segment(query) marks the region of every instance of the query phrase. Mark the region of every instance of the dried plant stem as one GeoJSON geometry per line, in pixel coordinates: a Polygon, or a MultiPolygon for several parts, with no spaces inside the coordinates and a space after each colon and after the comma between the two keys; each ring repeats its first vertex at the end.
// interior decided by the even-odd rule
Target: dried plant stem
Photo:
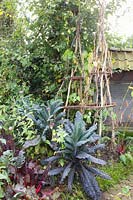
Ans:
{"type": "MultiPolygon", "coordinates": [[[[71,77],[69,82],[67,95],[65,106],[66,107],[67,107],[69,99],[71,87],[72,80],[71,77]]],[[[71,72],[71,76],[72,78],[74,74],[74,70],[72,68],[71,72]]],[[[63,110],[66,111],[66,109],[63,110]]]]}

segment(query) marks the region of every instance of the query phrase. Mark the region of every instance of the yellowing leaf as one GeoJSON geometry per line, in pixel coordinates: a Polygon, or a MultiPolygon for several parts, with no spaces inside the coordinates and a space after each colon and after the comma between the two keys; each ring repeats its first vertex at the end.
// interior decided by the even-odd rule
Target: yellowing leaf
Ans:
{"type": "Polygon", "coordinates": [[[0,16],[3,15],[4,12],[1,10],[0,11],[0,16]]]}

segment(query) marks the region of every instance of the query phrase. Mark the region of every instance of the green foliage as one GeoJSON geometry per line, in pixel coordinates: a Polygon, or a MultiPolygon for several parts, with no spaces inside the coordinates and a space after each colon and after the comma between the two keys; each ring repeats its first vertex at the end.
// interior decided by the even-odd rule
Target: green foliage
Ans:
{"type": "Polygon", "coordinates": [[[11,101],[17,97],[18,97],[20,92],[23,91],[23,93],[27,94],[28,90],[28,88],[26,84],[22,79],[22,74],[21,74],[19,69],[19,65],[16,59],[17,58],[18,60],[25,51],[25,49],[23,49],[25,43],[24,40],[24,36],[25,31],[24,30],[22,31],[23,27],[24,26],[21,26],[21,30],[19,30],[19,20],[17,20],[17,4],[18,0],[2,0],[0,4],[0,10],[2,10],[4,14],[0,16],[0,36],[1,34],[0,41],[0,89],[1,87],[0,94],[0,105],[6,104],[6,105],[10,106],[11,101]],[[23,40],[22,37],[22,33],[23,31],[23,40]]]}
{"type": "Polygon", "coordinates": [[[9,172],[8,168],[13,162],[13,152],[8,150],[4,152],[3,152],[2,156],[0,158],[0,198],[4,197],[5,192],[3,191],[5,191],[4,188],[5,188],[4,185],[7,183],[10,183],[9,172]],[[4,182],[6,181],[6,183],[4,182]]]}
{"type": "MultiPolygon", "coordinates": [[[[9,96],[16,96],[18,92],[24,90],[24,88],[34,94],[43,97],[44,100],[54,98],[63,80],[65,73],[65,78],[70,77],[70,71],[74,64],[75,60],[74,50],[75,46],[76,22],[80,11],[80,15],[82,23],[81,37],[82,37],[83,48],[90,52],[93,47],[93,33],[96,29],[97,14],[94,1],[89,2],[79,1],[70,1],[64,2],[64,0],[59,1],[57,0],[45,1],[39,0],[38,2],[34,1],[28,3],[27,6],[19,5],[20,9],[22,8],[23,12],[19,10],[21,16],[15,14],[13,31],[9,38],[2,40],[0,47],[1,51],[0,56],[1,91],[0,95],[4,101],[9,96]],[[31,18],[26,15],[23,6],[27,11],[32,16],[31,18]],[[92,4],[94,8],[92,12],[92,4]]],[[[66,90],[65,86],[61,93],[66,94],[66,90]]],[[[12,5],[16,6],[15,1],[11,0],[12,5]]]]}
{"type": "Polygon", "coordinates": [[[93,112],[87,110],[87,112],[86,110],[83,116],[84,119],[87,124],[92,124],[92,119],[93,121],[92,117],[93,119],[93,112]]]}
{"type": "Polygon", "coordinates": [[[67,191],[67,187],[66,189],[65,187],[66,191],[62,192],[61,195],[61,199],[63,200],[67,200],[65,199],[70,200],[85,200],[89,198],[85,195],[85,194],[81,186],[78,182],[75,182],[74,186],[73,184],[73,192],[72,193],[68,193],[67,191]]]}
{"type": "Polygon", "coordinates": [[[67,135],[67,134],[63,128],[62,126],[58,126],[56,130],[53,130],[52,136],[53,134],[52,141],[56,142],[63,148],[64,148],[65,138],[67,135]]]}
{"type": "Polygon", "coordinates": [[[127,185],[128,186],[123,187],[122,189],[122,193],[126,195],[129,195],[130,197],[130,193],[131,187],[127,185]]]}
{"type": "Polygon", "coordinates": [[[41,131],[42,136],[41,136],[44,142],[47,139],[52,139],[52,130],[55,129],[63,122],[62,119],[64,117],[65,113],[63,112],[61,112],[63,104],[64,103],[59,100],[58,100],[51,102],[47,102],[47,105],[37,106],[34,108],[33,115],[35,116],[31,117],[37,128],[40,133],[41,131]]]}
{"type": "Polygon", "coordinates": [[[0,158],[0,163],[4,165],[6,168],[7,171],[9,169],[7,168],[11,165],[13,165],[17,167],[18,168],[22,167],[23,163],[24,165],[25,159],[24,152],[22,151],[19,152],[18,156],[15,156],[12,150],[6,150],[6,152],[5,150],[0,158]]]}
{"type": "MultiPolygon", "coordinates": [[[[95,0],[87,1],[82,0],[82,1],[71,0],[67,1],[61,0],[53,0],[47,1],[41,0],[35,1],[37,0],[29,1],[26,5],[25,1],[11,0],[3,0],[0,8],[3,12],[3,7],[4,7],[9,18],[14,22],[10,24],[10,33],[7,38],[3,36],[0,45],[0,99],[1,103],[7,102],[7,99],[11,99],[15,97],[22,91],[26,94],[31,93],[36,97],[40,97],[46,100],[54,98],[62,83],[64,83],[64,87],[60,91],[65,101],[68,82],[68,77],[70,77],[70,70],[77,65],[76,56],[74,52],[76,33],[76,24],[78,19],[81,18],[81,36],[82,56],[85,57],[85,68],[88,68],[88,53],[92,51],[93,47],[94,33],[96,31],[98,15],[97,11],[98,7],[95,0]]],[[[111,10],[114,10],[113,4],[109,4],[111,10]]],[[[79,97],[75,100],[79,101],[79,97]]]]}
{"type": "Polygon", "coordinates": [[[124,40],[126,39],[122,36],[117,35],[119,34],[107,34],[107,39],[109,46],[110,47],[121,48],[125,48],[126,46],[124,40]]]}
{"type": "Polygon", "coordinates": [[[7,37],[9,37],[12,32],[13,32],[14,24],[14,17],[16,13],[15,14],[16,10],[16,0],[11,0],[13,1],[7,0],[1,0],[0,5],[0,36],[4,38],[7,37]]]}
{"type": "Polygon", "coordinates": [[[80,98],[76,93],[72,93],[71,95],[70,93],[69,100],[70,105],[71,104],[75,104],[80,102],[80,98]]]}
{"type": "Polygon", "coordinates": [[[12,105],[11,107],[7,104],[0,105],[0,116],[1,128],[2,128],[7,132],[8,132],[13,135],[17,144],[22,146],[22,145],[26,140],[31,139],[36,135],[36,130],[35,132],[33,121],[29,118],[26,115],[26,109],[25,111],[25,115],[20,112],[20,110],[24,110],[25,109],[23,104],[24,98],[22,94],[18,96],[18,99],[16,99],[12,100],[12,105]]]}
{"type": "MultiPolygon", "coordinates": [[[[23,147],[24,149],[28,148],[27,155],[31,155],[32,158],[40,159],[40,153],[47,157],[52,155],[54,147],[61,146],[56,155],[47,159],[46,162],[51,162],[59,158],[58,168],[50,170],[49,175],[62,173],[61,182],[68,176],[68,187],[71,191],[73,181],[76,176],[81,182],[87,194],[97,200],[100,193],[97,183],[95,179],[95,175],[99,175],[106,179],[110,177],[92,166],[92,163],[104,165],[104,161],[95,157],[95,152],[99,149],[103,148],[104,144],[97,144],[98,137],[95,132],[97,126],[93,126],[87,131],[85,124],[80,113],[78,111],[73,125],[68,119],[65,123],[63,130],[62,127],[64,114],[61,110],[63,104],[58,100],[42,104],[40,99],[38,104],[33,102],[34,97],[37,103],[38,96],[45,101],[55,97],[62,83],[65,85],[60,91],[64,100],[66,95],[67,87],[71,69],[78,65],[79,58],[74,52],[76,41],[76,24],[79,19],[82,26],[80,31],[81,37],[82,55],[85,59],[85,70],[87,73],[89,53],[93,48],[94,33],[96,30],[98,14],[97,10],[98,8],[95,0],[87,1],[71,0],[67,1],[61,0],[36,0],[30,1],[23,7],[24,1],[12,0],[2,0],[0,4],[0,83],[0,132],[5,130],[14,136],[16,144],[23,147]],[[24,96],[30,93],[34,95],[28,101],[24,96]],[[48,148],[50,146],[52,150],[48,148]]],[[[0,158],[0,199],[4,194],[4,186],[10,182],[9,177],[9,165],[15,166],[15,168],[20,168],[25,161],[24,151],[22,151],[16,156],[13,150],[8,150],[3,152],[0,158]]],[[[71,93],[69,100],[70,103],[76,103],[80,101],[79,96],[75,93],[71,93]]],[[[83,116],[89,125],[93,121],[92,112],[83,116]]],[[[83,194],[77,190],[75,194],[79,196],[79,199],[84,199],[83,194]]],[[[0,143],[5,144],[6,141],[0,137],[0,143]]],[[[94,90],[93,88],[89,93],[93,97],[94,90]]],[[[112,4],[108,5],[113,9],[112,4]]]]}
{"type": "MultiPolygon", "coordinates": [[[[98,6],[95,0],[87,1],[82,0],[82,1],[71,0],[67,1],[61,0],[53,0],[47,1],[41,0],[35,1],[37,0],[29,1],[26,5],[25,1],[11,0],[2,0],[0,7],[1,18],[4,19],[4,24],[1,25],[4,33],[1,38],[0,49],[0,98],[1,104],[12,98],[17,97],[20,91],[24,91],[24,94],[32,93],[35,97],[40,97],[46,100],[54,98],[62,83],[64,83],[64,87],[60,91],[63,96],[63,100],[65,99],[66,95],[68,79],[70,76],[70,71],[76,64],[76,56],[74,52],[76,35],[76,24],[78,19],[80,18],[81,24],[81,28],[80,32],[81,36],[82,56],[85,57],[85,68],[88,68],[88,53],[92,51],[93,47],[94,33],[96,31],[98,16],[98,6]],[[6,22],[10,21],[9,26],[6,22]]],[[[109,8],[114,11],[113,1],[109,4],[109,8]]],[[[75,100],[79,101],[79,97],[75,100]]]]}
{"type": "Polygon", "coordinates": [[[1,200],[4,196],[4,190],[3,186],[5,181],[9,183],[10,181],[10,179],[9,179],[7,171],[6,172],[5,166],[1,166],[0,164],[0,198],[1,200]]]}
{"type": "MultiPolygon", "coordinates": [[[[19,151],[18,155],[16,157],[14,151],[10,150],[3,151],[2,147],[1,146],[0,153],[0,198],[1,200],[4,196],[5,198],[6,186],[9,184],[11,184],[10,175],[12,173],[16,173],[15,172],[15,169],[21,168],[25,162],[25,158],[24,153],[23,151],[19,151]],[[12,171],[12,167],[14,167],[14,168],[13,172],[12,171]]],[[[6,141],[5,139],[1,137],[0,140],[1,144],[6,145],[6,141]]]]}
{"type": "Polygon", "coordinates": [[[89,196],[93,199],[96,200],[100,199],[100,190],[96,181],[94,175],[98,175],[106,179],[111,179],[108,175],[97,169],[88,165],[88,160],[90,165],[90,163],[93,163],[103,165],[107,164],[106,163],[106,162],[102,160],[95,157],[94,156],[95,152],[99,149],[105,148],[103,144],[96,144],[93,146],[90,144],[94,144],[99,138],[97,134],[95,132],[97,127],[95,125],[86,130],[85,123],[83,120],[83,115],[79,112],[77,112],[76,115],[75,119],[74,124],[67,120],[66,121],[64,127],[65,125],[65,130],[67,134],[65,138],[65,142],[63,150],[59,150],[55,156],[42,160],[42,164],[51,163],[56,161],[60,159],[64,159],[64,166],[53,169],[48,172],[49,176],[51,176],[61,174],[61,178],[60,183],[63,183],[65,178],[68,176],[68,190],[71,192],[74,179],[74,178],[78,173],[78,176],[85,192],[89,196]]]}
{"type": "MultiPolygon", "coordinates": [[[[0,199],[4,197],[4,188],[3,190],[4,181],[10,182],[10,180],[8,176],[8,173],[7,172],[5,163],[2,162],[2,158],[0,158],[0,199]]],[[[5,140],[2,138],[0,138],[0,142],[3,144],[6,144],[6,140],[5,140]]]]}
{"type": "Polygon", "coordinates": [[[125,49],[123,48],[133,48],[133,44],[132,39],[133,41],[133,35],[129,37],[127,37],[127,38],[123,36],[119,36],[118,34],[110,34],[112,35],[107,34],[107,38],[109,46],[110,47],[121,48],[125,49]]]}
{"type": "Polygon", "coordinates": [[[110,190],[108,189],[111,187],[113,187],[121,181],[119,180],[126,179],[131,172],[132,174],[131,165],[131,164],[125,166],[122,162],[118,162],[120,163],[112,163],[109,165],[101,167],[101,170],[105,171],[106,173],[110,175],[112,179],[110,180],[103,180],[98,177],[97,178],[98,184],[99,182],[100,188],[104,191],[110,190]]]}
{"type": "Polygon", "coordinates": [[[133,137],[131,136],[127,136],[129,135],[125,132],[120,132],[116,133],[117,140],[116,141],[118,145],[120,144],[125,146],[125,148],[126,152],[130,152],[133,153],[133,137]]]}
{"type": "Polygon", "coordinates": [[[0,142],[3,144],[6,144],[6,140],[2,138],[0,138],[0,142]]]}
{"type": "Polygon", "coordinates": [[[62,112],[62,108],[63,102],[59,100],[54,100],[56,101],[48,101],[46,105],[32,104],[34,105],[30,108],[29,106],[28,109],[31,110],[31,113],[26,115],[33,120],[37,133],[36,137],[32,140],[26,141],[24,145],[23,144],[23,148],[27,148],[29,147],[38,145],[41,141],[43,142],[47,142],[52,148],[52,142],[51,144],[52,136],[52,131],[57,129],[58,126],[63,123],[63,119],[66,113],[62,112]]]}
{"type": "Polygon", "coordinates": [[[120,159],[123,164],[126,165],[133,165],[133,157],[131,153],[129,152],[126,153],[121,155],[120,154],[120,159]]]}

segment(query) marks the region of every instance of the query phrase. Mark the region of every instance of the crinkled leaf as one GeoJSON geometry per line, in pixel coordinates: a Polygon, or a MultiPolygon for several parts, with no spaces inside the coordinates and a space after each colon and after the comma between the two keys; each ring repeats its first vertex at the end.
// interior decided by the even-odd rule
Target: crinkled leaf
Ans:
{"type": "Polygon", "coordinates": [[[82,164],[82,170],[80,174],[81,180],[83,187],[84,190],[88,196],[95,200],[100,200],[101,198],[101,194],[100,189],[96,180],[95,181],[95,177],[91,174],[93,173],[90,173],[82,164]]]}
{"type": "Polygon", "coordinates": [[[87,177],[88,173],[87,175],[87,170],[83,169],[82,169],[79,174],[80,174],[80,178],[82,185],[83,188],[88,197],[90,197],[94,200],[97,200],[96,193],[94,188],[92,184],[92,182],[88,176],[87,177]]]}
{"type": "Polygon", "coordinates": [[[96,175],[97,175],[105,179],[111,180],[111,177],[107,174],[98,169],[94,168],[95,167],[90,167],[88,166],[87,168],[88,170],[96,175]]]}
{"type": "Polygon", "coordinates": [[[63,149],[65,150],[57,151],[55,152],[58,154],[71,154],[72,152],[72,151],[68,149],[63,149]]]}
{"type": "Polygon", "coordinates": [[[56,142],[51,141],[51,142],[48,143],[48,144],[52,150],[57,151],[58,150],[58,146],[56,142]]]}
{"type": "Polygon", "coordinates": [[[76,147],[79,147],[86,144],[91,140],[89,139],[85,140],[80,140],[80,141],[76,143],[76,147]]]}
{"type": "Polygon", "coordinates": [[[65,158],[67,154],[72,154],[72,150],[68,149],[64,149],[66,150],[62,150],[62,154],[63,152],[65,154],[65,158]]]}
{"type": "Polygon", "coordinates": [[[78,111],[77,110],[75,119],[74,123],[75,127],[78,126],[80,126],[82,129],[83,130],[85,131],[85,123],[83,119],[83,115],[78,111]]]}
{"type": "Polygon", "coordinates": [[[41,119],[36,119],[38,120],[34,120],[35,125],[41,129],[44,128],[45,125],[44,122],[42,124],[43,119],[39,120],[41,119]]]}
{"type": "Polygon", "coordinates": [[[39,113],[43,120],[47,121],[49,117],[49,115],[48,111],[46,107],[44,107],[40,110],[42,111],[39,111],[39,113]]]}
{"type": "Polygon", "coordinates": [[[72,163],[72,162],[68,164],[65,168],[62,175],[60,183],[61,181],[61,184],[68,175],[71,169],[72,163]]]}
{"type": "Polygon", "coordinates": [[[58,160],[61,156],[57,155],[59,156],[53,156],[46,159],[42,159],[41,162],[42,165],[45,165],[54,161],[58,160]]]}
{"type": "Polygon", "coordinates": [[[72,133],[74,129],[74,126],[68,119],[64,121],[64,123],[65,131],[70,134],[72,134],[72,133]]]}
{"type": "Polygon", "coordinates": [[[38,135],[35,139],[29,140],[24,143],[23,148],[24,149],[28,148],[32,146],[36,146],[41,140],[40,136],[38,135]]]}
{"type": "Polygon", "coordinates": [[[46,140],[46,135],[44,133],[41,137],[42,141],[45,142],[46,140]]]}
{"type": "Polygon", "coordinates": [[[69,143],[70,145],[74,145],[74,141],[73,140],[70,136],[66,136],[65,139],[65,143],[69,143]]]}
{"type": "Polygon", "coordinates": [[[74,150],[74,146],[69,143],[65,142],[65,145],[66,149],[69,149],[73,151],[74,150]]]}
{"type": "Polygon", "coordinates": [[[41,139],[44,141],[46,141],[46,137],[48,132],[51,131],[49,127],[50,126],[46,126],[44,130],[43,131],[42,136],[41,134],[41,139]]]}
{"type": "Polygon", "coordinates": [[[82,136],[82,140],[88,139],[90,137],[94,134],[97,129],[97,125],[96,124],[92,126],[87,130],[86,130],[83,137],[82,136]]]}
{"type": "Polygon", "coordinates": [[[105,161],[94,157],[95,156],[92,156],[89,154],[85,152],[80,152],[76,157],[76,158],[81,159],[86,159],[90,161],[101,165],[105,165],[107,163],[105,161]]]}
{"type": "Polygon", "coordinates": [[[61,109],[62,109],[63,102],[59,100],[55,100],[57,101],[49,102],[48,101],[48,106],[50,109],[50,114],[53,115],[59,111],[61,109]]]}
{"type": "Polygon", "coordinates": [[[54,110],[53,115],[54,115],[62,109],[64,107],[58,107],[54,110]]]}
{"type": "Polygon", "coordinates": [[[65,112],[62,112],[60,113],[56,116],[55,121],[58,121],[65,117],[65,112]]]}
{"type": "Polygon", "coordinates": [[[95,124],[91,126],[88,130],[88,131],[93,132],[97,130],[97,124],[95,124]]]}
{"type": "Polygon", "coordinates": [[[71,170],[68,176],[68,189],[71,193],[72,190],[72,186],[74,178],[75,170],[75,165],[71,170]]]}
{"type": "Polygon", "coordinates": [[[93,143],[99,140],[100,138],[100,136],[98,134],[94,133],[94,134],[89,137],[91,138],[89,138],[91,143],[93,143]]]}
{"type": "Polygon", "coordinates": [[[63,167],[58,167],[60,168],[56,168],[54,169],[49,171],[48,174],[50,176],[52,176],[60,174],[64,169],[63,167]]]}
{"type": "Polygon", "coordinates": [[[62,105],[64,104],[60,101],[56,102],[58,101],[53,102],[49,107],[51,116],[52,115],[54,115],[64,107],[62,105]]]}
{"type": "Polygon", "coordinates": [[[92,147],[89,147],[88,149],[88,153],[95,153],[95,151],[102,149],[106,148],[105,147],[105,144],[98,144],[92,147]]]}
{"type": "Polygon", "coordinates": [[[25,162],[25,154],[24,156],[25,152],[21,150],[21,152],[20,150],[18,156],[13,158],[13,161],[15,161],[15,164],[17,168],[21,168],[25,162]]]}
{"type": "Polygon", "coordinates": [[[75,122],[74,120],[76,126],[76,123],[78,123],[82,121],[83,121],[83,115],[78,111],[77,110],[75,117],[75,122]]]}

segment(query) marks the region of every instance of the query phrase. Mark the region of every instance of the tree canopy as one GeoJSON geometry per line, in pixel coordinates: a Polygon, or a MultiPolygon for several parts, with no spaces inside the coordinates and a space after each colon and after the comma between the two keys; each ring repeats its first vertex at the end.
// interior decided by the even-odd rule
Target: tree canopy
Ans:
{"type": "MultiPolygon", "coordinates": [[[[9,98],[18,94],[22,89],[25,94],[29,93],[34,94],[35,97],[40,97],[46,100],[52,98],[54,98],[63,81],[64,77],[67,79],[70,75],[70,71],[76,62],[74,53],[77,23],[80,23],[80,30],[82,53],[86,52],[86,57],[88,57],[94,46],[94,34],[97,30],[98,16],[98,1],[96,0],[87,1],[83,0],[30,0],[26,1],[12,0],[2,0],[0,4],[0,27],[1,25],[0,33],[1,37],[0,52],[0,73],[1,79],[0,83],[1,91],[0,90],[1,101],[5,101],[6,96],[9,98]]],[[[119,0],[110,2],[107,7],[106,13],[114,12],[115,8],[121,4],[119,0]]],[[[67,87],[62,88],[62,94],[66,94],[67,87]]]]}

